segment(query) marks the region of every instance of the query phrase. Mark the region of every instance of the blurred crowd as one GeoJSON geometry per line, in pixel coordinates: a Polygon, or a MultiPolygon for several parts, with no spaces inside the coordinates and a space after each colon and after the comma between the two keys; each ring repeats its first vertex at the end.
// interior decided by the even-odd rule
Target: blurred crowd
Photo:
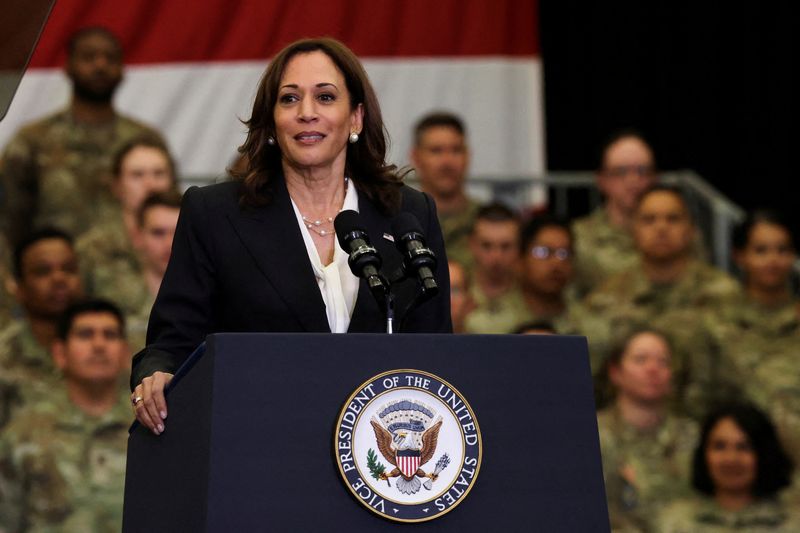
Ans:
{"type": "MultiPolygon", "coordinates": [[[[796,248],[793,235],[779,212],[754,211],[735,233],[732,246],[738,277],[718,269],[707,262],[707,248],[682,190],[660,184],[653,147],[636,131],[617,132],[598,151],[596,178],[605,203],[585,217],[564,221],[541,210],[518,211],[495,201],[484,205],[468,196],[469,151],[467,127],[457,115],[439,111],[420,118],[413,133],[411,160],[419,187],[435,200],[449,260],[452,320],[456,334],[566,334],[587,336],[610,518],[614,531],[800,531],[800,493],[791,468],[800,458],[800,374],[795,363],[800,342],[800,309],[791,281],[796,248]]],[[[73,89],[68,108],[23,127],[3,149],[0,161],[0,282],[0,530],[118,531],[121,523],[127,430],[132,420],[128,386],[131,354],[144,347],[148,315],[166,269],[181,202],[177,168],[160,133],[114,110],[112,99],[124,71],[118,38],[101,27],[78,31],[69,41],[66,71],[73,89]]]]}

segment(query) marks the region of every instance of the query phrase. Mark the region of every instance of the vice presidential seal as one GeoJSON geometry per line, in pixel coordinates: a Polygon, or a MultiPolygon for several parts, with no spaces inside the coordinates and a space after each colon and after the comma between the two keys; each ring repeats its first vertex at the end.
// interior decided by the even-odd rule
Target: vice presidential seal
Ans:
{"type": "Polygon", "coordinates": [[[393,370],[374,377],[363,384],[348,398],[339,416],[334,437],[334,450],[340,471],[348,487],[361,503],[377,514],[396,521],[415,522],[430,520],[449,512],[465,498],[476,481],[480,466],[482,453],[481,436],[478,423],[470,406],[456,389],[438,376],[418,370],[393,370]]]}

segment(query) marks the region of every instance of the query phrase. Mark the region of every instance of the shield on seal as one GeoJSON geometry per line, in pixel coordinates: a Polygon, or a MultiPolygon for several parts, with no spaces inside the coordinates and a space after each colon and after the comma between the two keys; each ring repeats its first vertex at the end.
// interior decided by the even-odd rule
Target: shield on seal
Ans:
{"type": "Polygon", "coordinates": [[[397,450],[396,455],[397,465],[403,475],[407,478],[413,477],[420,465],[420,450],[404,449],[406,450],[397,450]]]}

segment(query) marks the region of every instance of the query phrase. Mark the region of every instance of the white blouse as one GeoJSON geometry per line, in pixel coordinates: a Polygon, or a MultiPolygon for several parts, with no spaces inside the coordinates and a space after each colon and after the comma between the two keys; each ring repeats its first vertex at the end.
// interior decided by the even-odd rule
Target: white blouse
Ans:
{"type": "MultiPolygon", "coordinates": [[[[348,264],[349,254],[342,249],[335,234],[333,238],[335,243],[333,260],[328,266],[323,266],[310,233],[303,220],[301,214],[292,198],[292,205],[322,297],[326,307],[326,313],[331,333],[345,333],[348,329],[359,289],[359,279],[352,272],[348,264]]],[[[342,210],[353,210],[358,211],[358,195],[352,180],[347,180],[348,184],[342,210]]]]}

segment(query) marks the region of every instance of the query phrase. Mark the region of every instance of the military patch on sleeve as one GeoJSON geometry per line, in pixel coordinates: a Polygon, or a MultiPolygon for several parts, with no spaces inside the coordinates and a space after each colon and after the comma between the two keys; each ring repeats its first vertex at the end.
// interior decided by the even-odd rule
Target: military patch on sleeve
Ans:
{"type": "Polygon", "coordinates": [[[360,502],[372,511],[388,519],[404,522],[419,522],[434,519],[448,512],[461,503],[475,484],[482,459],[482,442],[478,423],[470,406],[454,387],[435,375],[417,370],[393,370],[376,376],[361,385],[346,401],[338,419],[334,439],[334,451],[340,472],[347,486],[360,502]]]}

